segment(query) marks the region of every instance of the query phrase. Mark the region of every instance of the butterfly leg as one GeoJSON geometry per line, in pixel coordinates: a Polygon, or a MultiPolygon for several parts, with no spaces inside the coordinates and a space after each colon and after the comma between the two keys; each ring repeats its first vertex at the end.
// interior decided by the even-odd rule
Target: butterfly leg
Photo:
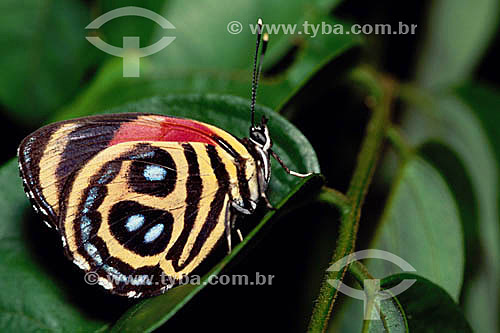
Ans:
{"type": "Polygon", "coordinates": [[[264,193],[263,191],[261,196],[266,204],[267,208],[271,210],[276,210],[276,208],[272,205],[267,196],[265,192],[264,193]]]}
{"type": "MultiPolygon", "coordinates": [[[[228,208],[226,210],[225,227],[225,231],[226,237],[228,244],[228,254],[232,252],[232,247],[231,230],[234,228],[236,219],[237,217],[237,213],[231,210],[230,206],[228,204],[228,208]]],[[[243,240],[243,238],[240,230],[236,228],[236,231],[241,243],[243,240]]]]}
{"type": "Polygon", "coordinates": [[[240,242],[243,242],[243,237],[241,232],[240,229],[236,229],[236,231],[240,240],[240,242]]]}
{"type": "Polygon", "coordinates": [[[281,159],[274,151],[270,150],[271,154],[273,157],[273,158],[277,160],[285,171],[289,174],[297,177],[304,178],[309,176],[313,173],[302,174],[289,169],[284,163],[281,159]]]}
{"type": "MultiPolygon", "coordinates": [[[[231,216],[231,229],[235,228],[235,223],[237,216],[238,215],[234,214],[232,215],[231,216]]],[[[241,232],[239,228],[235,230],[236,231],[240,241],[241,242],[243,241],[243,237],[241,232]]]]}

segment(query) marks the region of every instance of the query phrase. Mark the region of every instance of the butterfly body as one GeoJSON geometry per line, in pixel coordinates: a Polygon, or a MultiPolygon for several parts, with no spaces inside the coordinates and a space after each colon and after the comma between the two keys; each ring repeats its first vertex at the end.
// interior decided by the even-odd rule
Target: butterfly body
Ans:
{"type": "Polygon", "coordinates": [[[117,294],[132,296],[150,295],[163,292],[169,286],[162,283],[138,286],[118,282],[134,275],[163,276],[172,281],[191,273],[229,230],[231,221],[238,213],[251,214],[265,191],[269,177],[269,170],[262,171],[261,165],[268,165],[247,140],[240,140],[225,131],[213,126],[192,120],[148,114],[117,114],[82,118],[49,125],[28,136],[21,144],[19,150],[20,170],[28,196],[45,221],[60,232],[67,254],[81,269],[98,273],[100,284],[117,294]]]}

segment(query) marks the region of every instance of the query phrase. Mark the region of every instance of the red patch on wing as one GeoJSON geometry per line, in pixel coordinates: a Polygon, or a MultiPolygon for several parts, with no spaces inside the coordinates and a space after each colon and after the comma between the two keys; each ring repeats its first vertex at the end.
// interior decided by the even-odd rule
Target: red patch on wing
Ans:
{"type": "Polygon", "coordinates": [[[124,123],[115,134],[109,145],[114,145],[122,142],[137,141],[154,141],[177,142],[200,142],[214,145],[218,144],[210,137],[214,132],[207,127],[197,122],[191,120],[178,118],[166,117],[160,117],[165,119],[155,123],[151,120],[145,121],[140,120],[124,123]]]}

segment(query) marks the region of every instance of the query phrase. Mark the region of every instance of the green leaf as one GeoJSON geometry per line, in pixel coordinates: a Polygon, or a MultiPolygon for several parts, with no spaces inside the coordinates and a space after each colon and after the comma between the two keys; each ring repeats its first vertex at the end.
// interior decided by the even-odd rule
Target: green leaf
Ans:
{"type": "MultiPolygon", "coordinates": [[[[393,288],[404,280],[416,280],[409,288],[395,297],[380,301],[380,320],[372,320],[364,322],[363,332],[473,332],[461,309],[444,289],[419,275],[407,273],[402,273],[386,277],[380,281],[381,290],[393,288]]],[[[360,323],[363,316],[363,307],[362,302],[358,300],[348,299],[342,314],[342,325],[331,331],[352,332],[358,332],[362,329],[360,323]]]]}
{"type": "MultiPolygon", "coordinates": [[[[345,333],[356,332],[382,332],[397,333],[408,332],[408,325],[406,315],[402,306],[397,297],[387,298],[373,302],[374,298],[367,292],[366,314],[365,309],[364,301],[352,298],[342,295],[344,301],[336,317],[337,320],[330,327],[329,332],[341,332],[345,333]],[[364,318],[373,318],[374,311],[377,311],[379,320],[364,320],[364,318]]],[[[364,282],[356,280],[363,285],[363,289],[366,290],[364,282]]]]}
{"type": "MultiPolygon", "coordinates": [[[[464,254],[462,233],[459,214],[452,195],[440,174],[430,165],[422,159],[415,157],[406,162],[401,169],[384,212],[377,237],[372,247],[378,249],[388,251],[399,256],[412,265],[418,274],[441,286],[457,301],[461,290],[464,268],[464,254]]],[[[391,263],[380,261],[371,261],[369,267],[373,275],[384,276],[395,273],[397,268],[391,263]]]]}
{"type": "MultiPolygon", "coordinates": [[[[476,274],[466,286],[464,300],[467,316],[472,326],[478,331],[497,331],[499,326],[498,315],[498,303],[487,304],[484,300],[490,297],[498,287],[500,280],[500,267],[498,253],[498,243],[500,239],[500,227],[497,219],[489,220],[487,226],[483,226],[480,241],[475,245],[481,249],[477,255],[482,255],[483,265],[474,265],[472,270],[476,274]],[[489,236],[489,232],[494,233],[489,236]]],[[[459,86],[456,90],[457,97],[466,104],[475,113],[487,137],[496,160],[496,171],[500,165],[500,136],[497,127],[500,115],[496,111],[500,102],[500,93],[487,86],[471,82],[459,86]]],[[[499,202],[500,198],[500,181],[496,178],[496,193],[489,193],[492,199],[496,198],[496,206],[491,202],[480,202],[478,205],[491,204],[492,214],[495,206],[498,212],[500,208],[499,202]]],[[[475,220],[470,222],[480,228],[475,220]]],[[[481,172],[478,168],[471,172],[481,172]]],[[[495,177],[490,179],[495,182],[495,177]]]]}
{"type": "MultiPolygon", "coordinates": [[[[459,98],[453,94],[426,95],[417,93],[413,91],[406,96],[414,108],[406,114],[406,118],[403,123],[405,131],[411,144],[415,146],[421,146],[429,142],[438,142],[453,151],[460,160],[467,173],[473,188],[473,195],[477,204],[477,218],[468,220],[463,222],[470,225],[465,228],[479,231],[479,245],[482,251],[480,259],[482,263],[481,267],[477,269],[479,275],[466,287],[464,297],[466,316],[476,331],[498,331],[498,303],[484,304],[484,298],[488,295],[498,295],[498,277],[500,273],[500,254],[499,207],[498,203],[499,197],[498,188],[499,184],[498,167],[493,146],[495,135],[490,138],[478,118],[480,105],[485,105],[482,113],[491,112],[492,103],[496,99],[485,99],[481,102],[476,100],[473,110],[470,98],[468,104],[464,103],[465,97],[459,98]]],[[[480,93],[479,99],[486,98],[480,93]]],[[[491,117],[484,120],[491,121],[491,117]]]]}
{"type": "Polygon", "coordinates": [[[399,284],[402,280],[409,279],[416,279],[416,281],[409,289],[396,296],[404,311],[405,315],[408,320],[408,327],[410,332],[473,332],[459,307],[444,289],[428,280],[418,275],[406,273],[402,273],[385,278],[381,282],[382,289],[391,288],[399,284]]]}
{"type": "Polygon", "coordinates": [[[97,57],[101,57],[85,38],[85,27],[89,21],[88,11],[79,1],[73,0],[31,0],[20,2],[11,0],[5,0],[0,6],[0,42],[0,48],[3,52],[0,58],[0,101],[14,117],[32,125],[37,123],[70,99],[75,94],[86,69],[97,61],[97,57]]]}
{"type": "MultiPolygon", "coordinates": [[[[135,16],[128,16],[124,17],[118,17],[107,22],[98,29],[94,31],[102,40],[111,45],[118,47],[123,47],[123,36],[130,36],[139,37],[140,41],[140,47],[146,47],[157,41],[153,39],[153,34],[157,31],[158,23],[145,17],[135,16]]],[[[120,2],[110,1],[99,1],[93,9],[93,19],[94,19],[112,10],[129,6],[137,6],[141,8],[147,9],[156,13],[161,13],[167,1],[165,0],[158,0],[138,3],[132,0],[121,0],[120,2]]]]}
{"type": "Polygon", "coordinates": [[[498,28],[499,12],[499,2],[495,0],[472,1],[464,0],[440,0],[432,2],[429,21],[426,31],[428,31],[421,56],[417,68],[417,81],[426,88],[438,88],[447,87],[468,78],[481,58],[498,28]]]}
{"type": "MultiPolygon", "coordinates": [[[[0,330],[14,332],[31,332],[36,331],[47,332],[51,331],[64,332],[72,332],[76,329],[88,331],[95,331],[104,327],[105,323],[90,316],[74,306],[63,290],[57,284],[55,279],[35,260],[36,254],[32,253],[31,239],[25,232],[26,212],[30,205],[22,189],[22,182],[18,175],[17,162],[13,160],[0,168],[0,177],[2,185],[0,189],[0,288],[2,292],[0,296],[0,330]]],[[[47,246],[59,246],[59,244],[47,244],[47,246]]]]}
{"type": "Polygon", "coordinates": [[[479,269],[478,265],[474,265],[477,261],[477,257],[481,255],[479,240],[479,227],[477,223],[478,215],[477,203],[474,194],[474,188],[472,184],[468,173],[459,157],[449,147],[434,141],[430,141],[420,146],[418,150],[419,154],[439,172],[449,187],[455,199],[460,215],[464,237],[465,257],[465,271],[464,284],[468,279],[472,278],[479,269]]]}
{"type": "MultiPolygon", "coordinates": [[[[270,36],[269,50],[266,56],[268,63],[275,63],[287,52],[292,44],[292,40],[298,38],[313,39],[319,36],[307,35],[303,26],[304,22],[318,19],[316,23],[321,23],[319,16],[327,18],[326,23],[330,23],[326,16],[319,14],[325,12],[323,7],[332,7],[340,1],[331,1],[329,6],[323,1],[313,1],[297,0],[256,3],[255,1],[247,0],[235,2],[230,0],[221,0],[216,4],[209,2],[200,2],[170,1],[166,7],[163,15],[172,22],[175,27],[176,40],[164,52],[160,52],[152,56],[153,61],[163,65],[192,70],[197,69],[223,70],[229,68],[235,70],[248,70],[252,64],[253,52],[249,49],[249,45],[254,45],[256,37],[249,25],[256,26],[257,18],[262,17],[265,27],[263,31],[269,32],[270,36]],[[241,31],[235,35],[228,32],[228,24],[234,21],[241,23],[241,31]],[[274,25],[275,31],[271,30],[268,26],[274,25]],[[287,33],[283,29],[290,29],[287,33]],[[285,5],[287,10],[282,10],[285,5]]],[[[332,40],[352,40],[356,37],[344,35],[327,35],[332,40]]],[[[158,27],[157,32],[158,37],[163,35],[164,31],[158,27]]]]}
{"type": "MultiPolygon", "coordinates": [[[[197,2],[195,12],[204,13],[200,18],[192,12],[185,2],[178,8],[174,1],[173,9],[168,5],[164,15],[176,26],[176,40],[162,51],[150,57],[141,58],[141,78],[123,78],[122,59],[113,58],[104,65],[88,88],[75,100],[61,111],[57,118],[81,116],[90,112],[98,112],[147,97],[176,93],[222,93],[248,98],[250,94],[253,49],[255,44],[255,36],[247,30],[238,35],[231,35],[226,30],[227,23],[231,21],[231,13],[222,11],[207,3],[208,10],[216,11],[217,15],[225,15],[217,19],[201,10],[197,2]]],[[[295,61],[280,75],[261,79],[258,99],[261,104],[277,109],[285,104],[314,74],[331,61],[340,57],[349,50],[360,44],[360,36],[323,34],[318,33],[314,38],[301,35],[288,35],[278,34],[270,36],[269,53],[265,60],[266,66],[278,61],[294,46],[298,46],[295,61]]],[[[319,25],[323,22],[332,26],[343,23],[324,15],[318,15],[313,10],[304,14],[302,10],[282,11],[273,11],[273,6],[265,6],[266,13],[269,13],[269,24],[290,22],[297,23],[297,29],[301,29],[304,21],[319,25]],[[278,13],[290,17],[284,21],[274,16],[278,13]]],[[[256,19],[249,11],[240,11],[238,16],[245,15],[245,21],[254,23],[256,19]]],[[[301,3],[302,8],[311,6],[301,3]]]]}
{"type": "Polygon", "coordinates": [[[500,103],[500,91],[493,89],[493,88],[483,84],[472,82],[466,82],[455,89],[457,96],[472,110],[479,120],[483,129],[485,130],[492,148],[494,151],[498,166],[500,164],[500,133],[497,126],[500,122],[500,113],[495,111],[500,103]]]}
{"type": "Polygon", "coordinates": [[[392,298],[380,300],[378,304],[370,301],[367,306],[370,312],[377,311],[380,320],[364,320],[364,328],[365,332],[381,332],[398,333],[409,332],[406,315],[402,306],[398,299],[394,296],[392,298]]]}
{"type": "MultiPolygon", "coordinates": [[[[38,219],[30,220],[25,213],[30,211],[28,202],[23,193],[21,181],[17,176],[16,163],[12,161],[1,169],[0,176],[2,187],[0,191],[0,236],[3,242],[0,248],[0,271],[3,275],[0,286],[3,291],[0,295],[0,329],[16,328],[29,329],[40,321],[40,330],[53,330],[72,331],[76,329],[95,330],[112,321],[112,315],[98,321],[88,313],[88,309],[81,304],[86,302],[102,310],[100,314],[108,312],[116,307],[127,305],[127,299],[108,296],[99,288],[83,284],[83,275],[67,260],[62,261],[53,269],[48,269],[45,265],[54,265],[41,258],[32,244],[33,239],[25,236],[25,229],[44,228],[38,219]],[[75,280],[81,284],[75,287],[75,280]],[[77,271],[74,275],[70,269],[77,271]]],[[[192,118],[219,126],[238,136],[248,135],[249,121],[249,101],[229,96],[216,96],[186,95],[182,96],[157,97],[111,110],[108,112],[150,112],[192,118]]],[[[272,110],[258,106],[257,113],[259,117],[264,114],[270,119],[269,126],[274,142],[273,148],[292,169],[304,172],[319,172],[319,166],[314,150],[301,133],[291,124],[272,110]]],[[[191,291],[182,286],[164,295],[141,302],[123,317],[118,323],[124,331],[129,327],[143,327],[151,330],[170,317],[204,286],[200,285],[191,291]]],[[[304,180],[288,175],[274,162],[269,192],[270,199],[279,209],[301,189],[313,192],[319,188],[321,182],[316,175],[304,180]]],[[[243,243],[234,248],[232,253],[217,265],[212,272],[217,274],[254,237],[276,212],[268,213],[246,237],[243,243]]],[[[54,249],[62,260],[62,250],[57,234],[49,233],[55,237],[42,240],[44,249],[54,249]]],[[[56,260],[58,255],[50,254],[50,261],[56,260]]]]}
{"type": "MultiPolygon", "coordinates": [[[[346,34],[334,35],[318,32],[314,38],[304,38],[297,54],[295,62],[273,84],[266,85],[265,82],[261,90],[269,89],[269,92],[262,93],[264,101],[270,100],[269,105],[279,110],[317,73],[328,64],[348,58],[353,58],[336,67],[337,77],[338,81],[342,76],[342,71],[348,71],[350,62],[354,63],[357,59],[347,52],[361,45],[362,39],[358,36],[346,34]],[[287,92],[286,99],[282,96],[274,99],[274,95],[279,95],[281,91],[287,92]]],[[[341,26],[347,30],[349,25],[325,15],[317,16],[312,14],[310,17],[305,16],[303,20],[318,27],[328,26],[332,27],[341,26]]],[[[329,82],[335,82],[334,79],[329,82]]]]}

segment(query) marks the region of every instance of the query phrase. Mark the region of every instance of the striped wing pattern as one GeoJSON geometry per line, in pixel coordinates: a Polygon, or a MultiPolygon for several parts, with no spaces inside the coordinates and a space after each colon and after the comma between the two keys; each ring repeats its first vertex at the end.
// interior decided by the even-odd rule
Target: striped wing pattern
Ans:
{"type": "Polygon", "coordinates": [[[201,143],[184,143],[130,142],[112,146],[99,153],[80,170],[68,194],[69,198],[61,231],[66,240],[68,254],[81,268],[99,273],[99,283],[116,293],[136,296],[142,293],[153,294],[163,292],[168,286],[163,283],[189,274],[202,261],[224,234],[226,213],[228,207],[230,182],[228,173],[222,161],[225,152],[214,146],[201,143]],[[152,281],[151,285],[139,286],[115,283],[133,276],[147,275],[165,279],[152,281]]]}
{"type": "Polygon", "coordinates": [[[224,235],[230,213],[230,200],[241,199],[240,188],[245,179],[253,177],[253,163],[246,163],[243,170],[239,167],[242,161],[250,160],[250,156],[238,141],[222,130],[200,123],[208,129],[204,132],[176,125],[174,129],[182,135],[198,138],[193,142],[183,142],[136,139],[144,137],[144,130],[123,132],[124,125],[136,130],[137,124],[148,127],[147,135],[155,131],[164,135],[165,127],[156,116],[137,114],[92,117],[49,125],[25,139],[19,148],[20,170],[27,193],[33,204],[50,226],[59,230],[67,254],[74,263],[86,271],[93,271],[98,277],[98,283],[115,294],[137,297],[148,296],[162,293],[198,266],[224,235]]]}

